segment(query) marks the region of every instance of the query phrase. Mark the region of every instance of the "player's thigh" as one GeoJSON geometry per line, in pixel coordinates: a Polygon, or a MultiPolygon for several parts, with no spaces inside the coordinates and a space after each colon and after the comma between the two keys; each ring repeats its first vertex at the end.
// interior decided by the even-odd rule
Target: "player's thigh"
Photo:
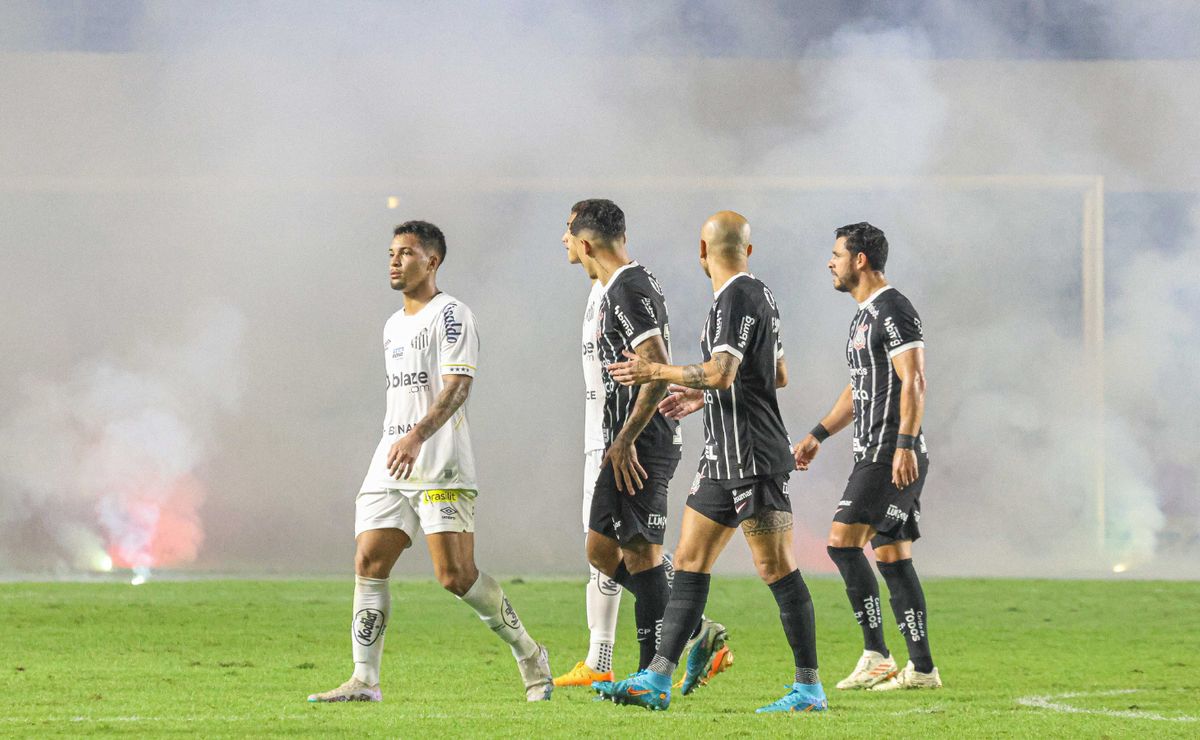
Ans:
{"type": "Polygon", "coordinates": [[[870,524],[858,523],[850,524],[836,521],[831,524],[828,540],[828,545],[836,548],[865,547],[875,534],[875,530],[870,524]]]}
{"type": "Polygon", "coordinates": [[[412,544],[411,538],[404,531],[394,528],[364,530],[356,538],[355,566],[357,575],[372,578],[387,578],[402,552],[412,544]]]}
{"type": "Polygon", "coordinates": [[[586,540],[586,550],[589,562],[593,567],[611,577],[615,574],[617,567],[621,561],[622,556],[619,542],[614,538],[601,533],[593,529],[588,529],[586,540]]]}
{"type": "Polygon", "coordinates": [[[662,555],[662,544],[651,542],[639,535],[626,542],[620,544],[621,554],[628,570],[632,575],[656,567],[661,563],[662,555]]]}
{"type": "Polygon", "coordinates": [[[874,551],[875,557],[878,562],[889,563],[899,562],[898,561],[912,558],[912,542],[909,540],[897,540],[885,545],[874,546],[874,551]]]}
{"type": "Polygon", "coordinates": [[[470,532],[439,532],[425,535],[436,577],[443,586],[460,596],[468,590],[478,577],[478,572],[474,559],[474,534],[470,532]]]}
{"type": "Polygon", "coordinates": [[[734,533],[736,529],[716,522],[690,507],[684,507],[680,538],[675,551],[675,566],[677,570],[704,573],[710,573],[716,561],[734,533]]]}
{"type": "Polygon", "coordinates": [[[796,567],[792,546],[792,532],[793,518],[791,511],[765,510],[758,513],[752,518],[745,520],[741,525],[758,573],[764,581],[771,583],[791,573],[796,567]]]}

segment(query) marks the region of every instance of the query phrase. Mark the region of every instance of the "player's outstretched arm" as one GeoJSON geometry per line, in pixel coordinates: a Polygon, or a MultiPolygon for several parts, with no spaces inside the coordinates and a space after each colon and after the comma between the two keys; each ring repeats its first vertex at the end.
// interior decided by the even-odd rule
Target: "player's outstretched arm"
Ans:
{"type": "MultiPolygon", "coordinates": [[[[647,475],[637,458],[635,442],[655,413],[658,405],[666,393],[667,382],[663,379],[645,383],[645,387],[641,390],[628,418],[609,447],[603,464],[612,461],[617,489],[632,495],[640,488],[647,475]]],[[[632,357],[648,363],[656,364],[667,360],[667,351],[661,336],[655,335],[638,344],[632,357]]],[[[627,350],[625,355],[632,355],[627,350]]]]}
{"type": "Polygon", "coordinates": [[[702,390],[725,390],[733,385],[741,360],[728,352],[716,352],[708,362],[686,366],[675,366],[662,362],[650,361],[640,356],[624,351],[628,361],[609,365],[607,369],[614,379],[626,386],[639,385],[660,381],[702,390]]]}
{"type": "Polygon", "coordinates": [[[826,438],[842,430],[853,420],[853,384],[848,384],[838,398],[830,412],[822,419],[818,426],[824,429],[823,435],[820,439],[811,432],[795,445],[793,451],[797,469],[803,471],[808,469],[809,465],[818,452],[822,441],[826,438]]]}
{"type": "Polygon", "coordinates": [[[395,478],[408,478],[411,474],[413,466],[422,446],[467,400],[473,378],[468,375],[442,375],[443,387],[426,415],[414,425],[412,430],[391,446],[387,461],[391,476],[395,478]]]}
{"type": "Polygon", "coordinates": [[[923,415],[926,386],[924,367],[924,348],[917,347],[892,357],[892,364],[901,382],[899,423],[897,445],[893,460],[893,484],[902,489],[916,480],[919,474],[916,454],[913,448],[915,437],[919,432],[923,415]]]}

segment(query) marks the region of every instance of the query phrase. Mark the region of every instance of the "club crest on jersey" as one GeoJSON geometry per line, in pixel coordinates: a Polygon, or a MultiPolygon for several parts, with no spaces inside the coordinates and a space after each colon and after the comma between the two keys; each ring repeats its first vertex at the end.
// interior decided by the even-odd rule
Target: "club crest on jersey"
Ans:
{"type": "Polygon", "coordinates": [[[428,349],[430,340],[428,328],[425,328],[416,336],[411,340],[410,344],[414,349],[421,350],[428,349]]]}
{"type": "Polygon", "coordinates": [[[868,325],[864,322],[858,326],[852,342],[853,346],[856,350],[862,350],[866,345],[866,333],[868,329],[868,325]]]}

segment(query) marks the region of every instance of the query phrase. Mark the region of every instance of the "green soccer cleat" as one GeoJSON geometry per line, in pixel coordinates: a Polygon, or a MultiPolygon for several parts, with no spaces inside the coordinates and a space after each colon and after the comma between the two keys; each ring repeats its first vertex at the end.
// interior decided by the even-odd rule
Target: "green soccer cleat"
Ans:
{"type": "Polygon", "coordinates": [[[707,685],[712,677],[728,668],[733,663],[733,656],[726,644],[728,637],[726,628],[721,624],[704,617],[698,635],[690,641],[687,656],[685,674],[679,685],[682,695],[688,695],[699,686],[707,685]]]}
{"type": "Polygon", "coordinates": [[[654,710],[667,710],[670,704],[671,692],[670,677],[647,670],[643,670],[617,682],[601,681],[593,682],[593,687],[604,699],[611,699],[614,703],[635,705],[654,710]]]}

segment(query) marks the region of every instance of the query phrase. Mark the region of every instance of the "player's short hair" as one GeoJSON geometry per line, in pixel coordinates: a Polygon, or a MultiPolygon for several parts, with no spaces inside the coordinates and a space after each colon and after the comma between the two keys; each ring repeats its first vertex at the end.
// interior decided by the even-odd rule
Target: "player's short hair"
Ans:
{"type": "Polygon", "coordinates": [[[588,199],[577,202],[571,209],[575,217],[571,223],[570,230],[573,235],[577,236],[584,230],[592,231],[602,239],[606,241],[612,241],[623,237],[625,233],[625,217],[623,212],[612,200],[602,199],[588,199]]]}
{"type": "Polygon", "coordinates": [[[845,246],[853,254],[864,253],[872,269],[880,272],[884,271],[888,256],[888,242],[883,231],[867,222],[861,222],[840,227],[836,231],[836,238],[846,237],[845,246]]]}
{"type": "Polygon", "coordinates": [[[433,251],[439,258],[439,265],[445,261],[446,251],[446,244],[444,235],[440,228],[429,222],[417,220],[409,220],[395,227],[394,236],[399,236],[403,234],[411,234],[417,237],[425,249],[433,251]]]}

